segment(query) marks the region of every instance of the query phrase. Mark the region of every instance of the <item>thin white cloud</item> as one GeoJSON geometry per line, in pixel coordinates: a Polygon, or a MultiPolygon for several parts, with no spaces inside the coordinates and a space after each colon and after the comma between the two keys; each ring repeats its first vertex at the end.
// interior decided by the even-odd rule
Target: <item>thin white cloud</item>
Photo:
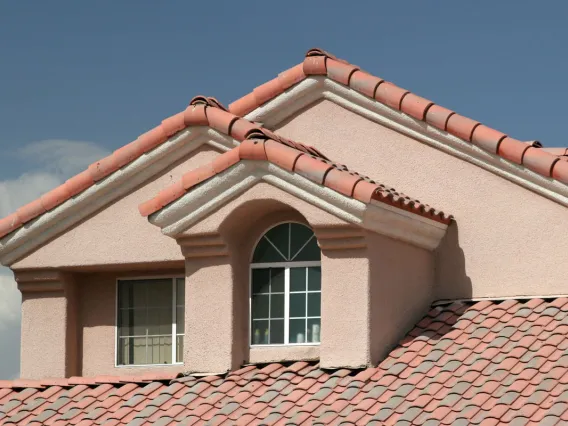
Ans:
{"type": "Polygon", "coordinates": [[[43,171],[48,172],[57,176],[68,178],[78,173],[83,170],[92,163],[108,155],[108,151],[95,144],[87,142],[63,140],[46,140],[29,144],[17,151],[17,156],[26,162],[30,162],[43,171]]]}
{"type": "MultiPolygon", "coordinates": [[[[30,165],[31,169],[14,179],[0,181],[0,218],[8,215],[24,204],[32,201],[60,184],[73,175],[83,170],[91,163],[109,154],[106,150],[95,144],[86,142],[63,140],[47,140],[27,145],[15,153],[22,163],[30,165]]],[[[0,267],[0,379],[9,379],[17,377],[19,373],[20,341],[20,313],[21,297],[9,268],[0,267]]]]}

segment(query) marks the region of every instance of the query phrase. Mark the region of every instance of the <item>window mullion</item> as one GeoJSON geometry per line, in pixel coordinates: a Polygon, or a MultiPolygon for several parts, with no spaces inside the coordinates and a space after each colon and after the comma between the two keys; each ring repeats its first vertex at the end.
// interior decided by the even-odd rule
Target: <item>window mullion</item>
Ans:
{"type": "Polygon", "coordinates": [[[285,270],[285,274],[284,303],[285,301],[284,310],[284,344],[289,344],[289,305],[290,283],[290,268],[286,266],[285,270]]]}
{"type": "Polygon", "coordinates": [[[308,277],[308,268],[305,268],[305,281],[306,285],[305,290],[305,309],[304,330],[304,336],[305,334],[304,342],[308,344],[308,327],[307,323],[308,311],[308,290],[309,286],[308,277]]]}
{"type": "Polygon", "coordinates": [[[267,344],[271,344],[271,310],[272,290],[272,269],[269,269],[269,286],[268,305],[269,303],[268,316],[269,320],[268,321],[268,339],[267,344]]]}
{"type": "Polygon", "coordinates": [[[176,279],[172,277],[172,364],[177,363],[177,294],[176,279]]]}

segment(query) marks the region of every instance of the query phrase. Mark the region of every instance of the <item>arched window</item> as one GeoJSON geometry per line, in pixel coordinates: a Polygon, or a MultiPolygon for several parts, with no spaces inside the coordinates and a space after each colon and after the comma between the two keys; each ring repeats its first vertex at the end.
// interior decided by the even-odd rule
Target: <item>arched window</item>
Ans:
{"type": "Polygon", "coordinates": [[[250,345],[287,345],[316,344],[320,343],[321,317],[321,254],[313,231],[307,226],[297,223],[283,223],[272,228],[262,236],[255,248],[251,265],[251,296],[250,300],[251,322],[250,345]]]}

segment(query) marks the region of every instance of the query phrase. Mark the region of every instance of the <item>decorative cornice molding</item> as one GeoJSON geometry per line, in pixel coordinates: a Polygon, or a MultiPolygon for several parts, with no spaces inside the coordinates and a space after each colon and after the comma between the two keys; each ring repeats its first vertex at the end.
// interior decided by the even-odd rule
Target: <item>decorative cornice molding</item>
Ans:
{"type": "Polygon", "coordinates": [[[61,292],[65,291],[66,285],[69,277],[63,272],[55,270],[29,270],[27,271],[14,271],[14,278],[17,283],[19,289],[22,293],[27,292],[61,292]]]}
{"type": "MultiPolygon", "coordinates": [[[[216,175],[158,212],[149,216],[149,221],[162,229],[163,234],[177,239],[183,232],[247,190],[260,181],[264,181],[341,219],[356,227],[360,227],[430,250],[435,249],[444,235],[447,225],[395,208],[383,203],[373,201],[367,204],[346,196],[273,164],[265,162],[244,160],[232,167],[216,175]]],[[[360,237],[350,231],[342,236],[338,233],[335,243],[333,232],[323,233],[323,240],[327,236],[330,241],[325,243],[328,247],[343,246],[363,247],[363,243],[360,237]]]]}
{"type": "Polygon", "coordinates": [[[177,240],[182,250],[182,253],[185,258],[196,258],[217,257],[228,256],[229,252],[227,245],[219,234],[206,234],[208,235],[185,236],[177,240]]]}
{"type": "Polygon", "coordinates": [[[360,226],[346,225],[344,226],[336,226],[314,227],[314,231],[320,248],[323,251],[359,249],[366,248],[367,245],[364,231],[360,226]]]}
{"type": "Polygon", "coordinates": [[[393,109],[352,89],[323,76],[311,76],[286,91],[245,116],[249,121],[261,121],[266,128],[272,129],[304,108],[316,101],[323,99],[330,101],[372,121],[415,139],[448,154],[473,164],[562,205],[568,206],[568,186],[557,180],[546,177],[527,168],[506,160],[498,155],[489,153],[474,145],[439,129],[425,122],[393,109]]]}
{"type": "Polygon", "coordinates": [[[194,127],[186,129],[154,149],[142,155],[138,158],[59,206],[47,212],[0,240],[0,263],[9,266],[43,244],[64,232],[72,226],[125,195],[154,176],[200,147],[205,144],[209,145],[219,150],[227,151],[237,144],[232,138],[207,127],[194,127]]]}

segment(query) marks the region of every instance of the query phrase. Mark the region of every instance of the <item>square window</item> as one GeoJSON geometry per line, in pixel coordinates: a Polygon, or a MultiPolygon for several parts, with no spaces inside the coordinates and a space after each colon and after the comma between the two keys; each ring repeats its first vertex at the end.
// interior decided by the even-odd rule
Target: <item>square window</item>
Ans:
{"type": "Polygon", "coordinates": [[[312,343],[316,344],[320,343],[321,313],[321,271],[319,266],[293,266],[282,268],[261,268],[251,269],[251,345],[282,344],[301,344],[312,343]],[[268,278],[270,284],[267,290],[265,283],[268,278]]]}
{"type": "Polygon", "coordinates": [[[184,279],[170,279],[124,280],[118,281],[117,320],[117,365],[171,364],[173,362],[182,362],[183,354],[183,335],[185,327],[185,315],[184,308],[185,302],[184,279]],[[177,347],[180,341],[182,346],[177,347]]]}

